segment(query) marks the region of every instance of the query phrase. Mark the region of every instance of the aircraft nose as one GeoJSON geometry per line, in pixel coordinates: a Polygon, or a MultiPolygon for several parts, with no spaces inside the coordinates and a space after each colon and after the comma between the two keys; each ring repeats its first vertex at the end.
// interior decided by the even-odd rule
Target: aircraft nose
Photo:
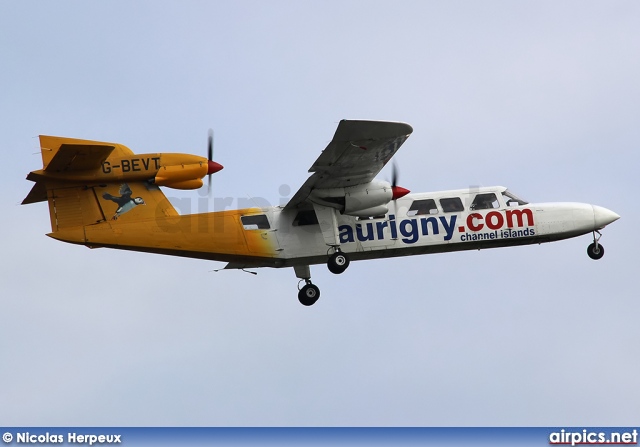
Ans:
{"type": "Polygon", "coordinates": [[[613,222],[619,219],[621,217],[616,213],[603,207],[593,205],[594,219],[594,225],[596,229],[600,229],[613,222]]]}

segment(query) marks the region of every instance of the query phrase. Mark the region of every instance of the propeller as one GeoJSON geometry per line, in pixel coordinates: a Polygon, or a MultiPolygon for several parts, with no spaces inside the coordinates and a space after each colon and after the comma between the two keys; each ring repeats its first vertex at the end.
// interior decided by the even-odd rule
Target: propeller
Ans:
{"type": "Polygon", "coordinates": [[[208,148],[207,152],[208,162],[208,168],[207,172],[208,178],[208,194],[211,195],[212,181],[212,174],[217,172],[223,169],[223,166],[213,161],[213,130],[209,128],[208,137],[208,148]]]}
{"type": "Polygon", "coordinates": [[[392,179],[391,183],[392,195],[392,199],[394,203],[394,209],[397,216],[397,199],[401,198],[410,193],[410,190],[399,186],[397,183],[399,176],[397,165],[394,160],[392,167],[392,179]]]}

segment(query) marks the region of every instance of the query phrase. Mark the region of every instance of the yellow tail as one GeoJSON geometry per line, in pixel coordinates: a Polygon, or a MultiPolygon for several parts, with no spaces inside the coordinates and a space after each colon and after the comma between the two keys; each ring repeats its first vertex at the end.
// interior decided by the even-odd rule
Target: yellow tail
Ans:
{"type": "Polygon", "coordinates": [[[118,144],[58,137],[40,136],[43,165],[43,169],[31,172],[26,178],[36,183],[22,203],[24,204],[47,201],[49,205],[52,232],[51,236],[73,242],[82,243],[86,242],[84,227],[118,221],[136,221],[161,217],[178,216],[177,212],[162,192],[157,186],[141,181],[125,183],[119,182],[100,183],[96,182],[78,181],[76,174],[80,172],[90,173],[100,169],[105,160],[110,156],[122,157],[133,154],[127,147],[118,144]],[[59,175],[56,180],[48,179],[45,174],[53,170],[59,175]],[[64,178],[68,172],[68,179],[64,178]]]}

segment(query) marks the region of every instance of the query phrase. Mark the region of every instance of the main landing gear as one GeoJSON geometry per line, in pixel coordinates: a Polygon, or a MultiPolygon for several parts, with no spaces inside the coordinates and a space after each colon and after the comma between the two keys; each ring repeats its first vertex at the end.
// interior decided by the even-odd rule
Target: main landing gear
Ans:
{"type": "MultiPolygon", "coordinates": [[[[327,262],[327,266],[330,271],[335,274],[341,274],[348,268],[350,261],[347,255],[340,250],[340,241],[338,229],[337,210],[330,206],[325,206],[317,203],[313,203],[314,211],[316,215],[325,244],[329,247],[327,254],[328,258],[327,262]],[[329,254],[333,249],[333,254],[329,254]]],[[[309,265],[304,266],[294,266],[296,275],[300,280],[299,285],[303,280],[306,284],[299,290],[298,297],[300,302],[306,306],[312,305],[316,302],[320,295],[319,288],[311,283],[309,265]]]]}
{"type": "MultiPolygon", "coordinates": [[[[305,306],[311,306],[320,298],[320,291],[318,287],[311,282],[310,269],[308,265],[303,265],[301,266],[294,266],[294,270],[297,277],[300,279],[299,286],[298,298],[301,304],[305,306]],[[300,284],[304,281],[304,285],[300,288],[300,284]]],[[[327,262],[328,269],[335,274],[340,274],[346,270],[350,263],[348,256],[344,253],[340,251],[339,247],[333,247],[335,251],[329,258],[327,262]]]]}
{"type": "Polygon", "coordinates": [[[590,258],[594,260],[598,260],[602,258],[604,254],[604,247],[598,242],[601,237],[601,233],[597,230],[593,231],[594,238],[594,242],[587,247],[587,253],[590,258]],[[597,232],[598,236],[595,236],[597,232]]]}
{"type": "Polygon", "coordinates": [[[344,253],[340,251],[339,247],[334,247],[335,251],[329,258],[327,262],[328,269],[335,274],[340,274],[344,272],[348,267],[350,263],[348,256],[344,253]]]}

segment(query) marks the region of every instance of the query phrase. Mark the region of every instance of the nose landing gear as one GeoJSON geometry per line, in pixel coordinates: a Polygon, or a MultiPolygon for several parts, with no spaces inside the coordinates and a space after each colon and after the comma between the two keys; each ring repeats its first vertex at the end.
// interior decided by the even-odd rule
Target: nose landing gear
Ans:
{"type": "Polygon", "coordinates": [[[300,265],[298,266],[294,266],[295,275],[300,279],[299,285],[303,280],[305,284],[301,289],[299,286],[298,298],[301,304],[305,306],[311,306],[320,298],[320,291],[318,287],[311,282],[310,269],[308,265],[300,265]]]}
{"type": "Polygon", "coordinates": [[[306,284],[300,289],[298,294],[298,298],[301,304],[305,306],[310,306],[314,304],[319,299],[320,295],[320,290],[316,285],[312,284],[310,280],[305,280],[306,284]]]}
{"type": "Polygon", "coordinates": [[[601,233],[597,230],[593,231],[594,238],[594,242],[588,246],[587,251],[589,257],[594,260],[598,260],[602,258],[604,254],[604,247],[598,242],[601,237],[601,233]],[[598,236],[595,236],[597,232],[598,236]]]}

